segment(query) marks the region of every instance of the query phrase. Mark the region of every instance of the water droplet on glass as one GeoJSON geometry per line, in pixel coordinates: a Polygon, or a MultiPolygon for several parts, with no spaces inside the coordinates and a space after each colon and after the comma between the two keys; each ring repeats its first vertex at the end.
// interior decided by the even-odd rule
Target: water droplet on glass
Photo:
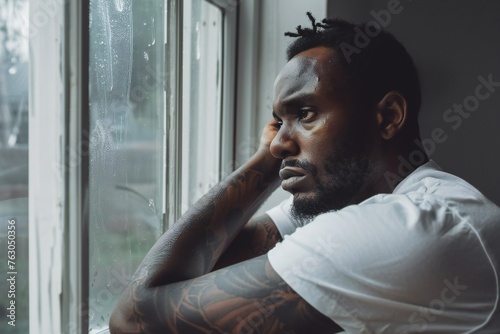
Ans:
{"type": "Polygon", "coordinates": [[[156,41],[156,35],[155,22],[153,17],[152,19],[152,23],[151,25],[152,29],[151,27],[152,40],[151,45],[155,45],[156,41]]]}
{"type": "Polygon", "coordinates": [[[115,0],[115,7],[117,11],[121,12],[123,11],[124,3],[123,5],[123,0],[115,0]]]}
{"type": "Polygon", "coordinates": [[[13,66],[9,68],[8,73],[12,75],[15,75],[17,72],[17,68],[14,66],[13,66]]]}
{"type": "Polygon", "coordinates": [[[147,52],[144,52],[144,59],[147,61],[149,61],[149,56],[147,52]]]}
{"type": "Polygon", "coordinates": [[[153,199],[149,199],[149,207],[152,211],[152,212],[156,214],[156,212],[155,203],[153,199]]]}

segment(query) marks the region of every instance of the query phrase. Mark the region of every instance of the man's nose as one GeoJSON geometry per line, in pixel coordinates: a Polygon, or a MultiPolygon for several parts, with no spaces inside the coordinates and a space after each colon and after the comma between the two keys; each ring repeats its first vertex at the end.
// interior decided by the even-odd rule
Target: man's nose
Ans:
{"type": "Polygon", "coordinates": [[[275,137],[271,143],[270,147],[270,151],[273,156],[277,158],[284,159],[291,156],[295,156],[299,151],[299,147],[297,143],[296,139],[294,135],[293,129],[287,128],[289,127],[282,126],[275,137]]]}

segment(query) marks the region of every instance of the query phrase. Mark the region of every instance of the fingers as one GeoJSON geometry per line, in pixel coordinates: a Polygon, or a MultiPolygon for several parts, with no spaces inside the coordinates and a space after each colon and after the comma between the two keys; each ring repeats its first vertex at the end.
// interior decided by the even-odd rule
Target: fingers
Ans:
{"type": "Polygon", "coordinates": [[[276,135],[279,129],[279,123],[274,119],[272,119],[272,120],[268,122],[264,128],[263,133],[261,139],[261,144],[267,147],[268,148],[271,144],[272,141],[276,135]]]}

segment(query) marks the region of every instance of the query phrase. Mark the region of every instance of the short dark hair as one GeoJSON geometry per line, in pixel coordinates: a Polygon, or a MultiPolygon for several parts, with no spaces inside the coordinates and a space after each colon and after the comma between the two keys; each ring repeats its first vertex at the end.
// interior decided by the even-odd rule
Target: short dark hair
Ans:
{"type": "Polygon", "coordinates": [[[336,60],[342,67],[353,85],[360,90],[369,106],[373,106],[388,92],[394,90],[403,95],[407,101],[411,122],[410,127],[415,126],[418,131],[418,114],[421,104],[421,90],[417,70],[411,57],[404,46],[391,34],[381,29],[380,25],[374,21],[369,23],[357,24],[338,19],[325,19],[319,24],[309,12],[307,14],[312,23],[312,28],[303,28],[298,25],[296,33],[289,32],[284,35],[298,38],[291,43],[287,50],[287,59],[289,60],[301,52],[317,47],[323,46],[335,50],[337,55],[336,60]],[[362,43],[359,38],[363,38],[362,43]]]}

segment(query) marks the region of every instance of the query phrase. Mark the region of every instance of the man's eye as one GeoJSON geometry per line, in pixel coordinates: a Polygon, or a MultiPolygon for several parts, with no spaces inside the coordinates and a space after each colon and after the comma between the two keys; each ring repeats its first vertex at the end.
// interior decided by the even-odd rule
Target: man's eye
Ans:
{"type": "Polygon", "coordinates": [[[310,120],[314,115],[314,111],[310,109],[301,109],[300,111],[299,109],[298,118],[301,120],[307,121],[310,120]]]}

